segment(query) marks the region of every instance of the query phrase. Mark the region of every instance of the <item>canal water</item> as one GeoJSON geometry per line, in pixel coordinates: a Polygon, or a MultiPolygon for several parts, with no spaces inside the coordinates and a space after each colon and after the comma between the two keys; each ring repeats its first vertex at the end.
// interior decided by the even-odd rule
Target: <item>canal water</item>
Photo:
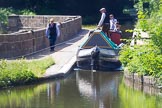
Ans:
{"type": "Polygon", "coordinates": [[[18,87],[2,90],[0,92],[0,108],[162,108],[162,96],[158,95],[152,95],[146,94],[143,92],[134,89],[125,85],[123,77],[123,72],[102,72],[82,71],[73,71],[67,78],[63,79],[56,79],[39,84],[18,87]]]}

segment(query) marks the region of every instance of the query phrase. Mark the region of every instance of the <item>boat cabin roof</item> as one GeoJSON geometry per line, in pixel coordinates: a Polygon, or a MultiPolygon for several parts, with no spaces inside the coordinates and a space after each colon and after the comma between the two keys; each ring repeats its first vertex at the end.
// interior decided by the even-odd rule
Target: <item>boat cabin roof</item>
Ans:
{"type": "Polygon", "coordinates": [[[93,30],[95,31],[90,31],[89,34],[88,38],[86,39],[80,47],[86,49],[91,48],[95,46],[97,46],[101,48],[107,48],[118,49],[118,46],[113,42],[111,40],[103,31],[99,30],[93,30]]]}

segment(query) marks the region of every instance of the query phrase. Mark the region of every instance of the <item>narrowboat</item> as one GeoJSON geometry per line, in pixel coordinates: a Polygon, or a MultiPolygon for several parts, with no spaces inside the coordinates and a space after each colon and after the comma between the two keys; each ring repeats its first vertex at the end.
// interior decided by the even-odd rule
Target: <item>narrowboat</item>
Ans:
{"type": "MultiPolygon", "coordinates": [[[[113,42],[110,37],[107,36],[103,31],[99,30],[93,30],[95,31],[90,31],[87,37],[80,47],[78,49],[76,56],[76,62],[77,68],[83,69],[100,70],[122,70],[122,65],[118,58],[119,54],[119,52],[123,44],[121,42],[120,44],[119,38],[116,42],[118,43],[113,42]]],[[[113,37],[113,34],[118,35],[114,33],[110,36],[113,37]]]]}

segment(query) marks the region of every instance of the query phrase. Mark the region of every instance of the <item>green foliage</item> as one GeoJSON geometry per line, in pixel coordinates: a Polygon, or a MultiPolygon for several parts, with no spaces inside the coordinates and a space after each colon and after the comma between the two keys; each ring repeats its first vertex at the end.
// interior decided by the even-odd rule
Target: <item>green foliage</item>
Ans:
{"type": "Polygon", "coordinates": [[[3,23],[7,25],[7,20],[9,15],[15,14],[20,15],[35,15],[35,13],[27,9],[20,10],[16,10],[12,8],[0,8],[0,20],[1,22],[0,23],[3,23]]]}
{"type": "Polygon", "coordinates": [[[128,63],[130,63],[133,57],[134,51],[135,50],[127,45],[125,45],[120,52],[120,54],[119,58],[123,65],[124,66],[126,67],[128,63]]]}
{"type": "Polygon", "coordinates": [[[28,68],[31,70],[33,70],[31,71],[39,77],[40,76],[42,76],[42,74],[44,74],[47,68],[48,68],[52,65],[55,64],[53,58],[51,57],[46,57],[48,58],[44,58],[39,60],[33,60],[28,64],[28,68]]]}
{"type": "Polygon", "coordinates": [[[82,25],[83,29],[92,29],[93,30],[97,28],[97,25],[82,25]]]}
{"type": "Polygon", "coordinates": [[[14,12],[12,10],[11,8],[0,8],[0,22],[1,20],[0,24],[1,23],[7,24],[7,20],[8,16],[9,15],[14,12]]]}
{"type": "Polygon", "coordinates": [[[30,71],[32,70],[28,70],[27,67],[27,62],[26,62],[23,60],[16,61],[12,62],[8,62],[5,60],[0,61],[3,62],[0,65],[0,87],[20,84],[24,84],[31,81],[37,77],[30,71]]]}
{"type": "Polygon", "coordinates": [[[136,28],[139,28],[143,30],[144,31],[149,31],[149,35],[150,35],[152,40],[156,46],[158,46],[162,51],[162,20],[161,22],[162,18],[162,0],[141,0],[134,6],[139,9],[138,14],[138,21],[136,25],[136,28]],[[150,7],[148,11],[143,10],[142,4],[146,2],[149,2],[150,7]]]}
{"type": "Polygon", "coordinates": [[[35,80],[44,73],[47,68],[53,64],[54,64],[54,62],[52,58],[51,57],[47,57],[47,58],[36,61],[35,60],[31,61],[28,61],[24,59],[17,60],[13,61],[1,60],[0,63],[0,87],[3,87],[13,85],[25,84],[31,82],[35,80]]]}
{"type": "Polygon", "coordinates": [[[137,15],[138,13],[138,22],[136,24],[136,28],[138,29],[142,29],[144,31],[148,31],[149,29],[149,23],[147,22],[150,22],[146,19],[147,17],[148,16],[141,11],[138,11],[137,15]]]}
{"type": "Polygon", "coordinates": [[[13,14],[22,15],[35,15],[35,13],[27,9],[20,10],[16,10],[12,8],[0,8],[0,26],[1,24],[0,29],[0,33],[3,33],[1,34],[6,33],[8,32],[5,30],[5,29],[8,23],[8,16],[13,14]],[[4,27],[1,27],[2,26],[4,27]]]}
{"type": "Polygon", "coordinates": [[[145,75],[150,75],[156,77],[160,77],[162,74],[162,57],[161,52],[158,48],[158,47],[151,45],[144,45],[142,46],[134,46],[134,48],[130,47],[126,46],[128,47],[122,48],[124,49],[120,51],[120,58],[119,58],[125,67],[127,67],[130,72],[134,72],[145,75]]]}
{"type": "Polygon", "coordinates": [[[31,11],[35,12],[36,14],[43,15],[81,15],[83,19],[83,24],[94,24],[98,22],[98,17],[99,19],[100,15],[99,9],[103,7],[105,7],[108,11],[108,15],[110,12],[112,13],[116,16],[122,18],[120,17],[126,16],[131,18],[131,16],[125,15],[122,11],[124,7],[133,8],[133,1],[127,0],[116,0],[112,2],[111,0],[89,0],[85,2],[86,1],[80,0],[61,0],[61,3],[60,0],[0,0],[0,7],[2,7],[6,8],[12,6],[13,9],[20,10],[28,9],[31,11]],[[117,5],[117,8],[113,8],[116,7],[117,5]]]}
{"type": "Polygon", "coordinates": [[[26,9],[18,11],[15,12],[19,15],[37,15],[35,13],[30,10],[26,9]]]}
{"type": "Polygon", "coordinates": [[[139,10],[137,11],[143,11],[147,12],[148,14],[152,12],[157,12],[158,9],[159,11],[160,5],[159,5],[161,2],[161,0],[138,0],[138,2],[133,6],[139,10]],[[145,9],[143,6],[144,3],[148,3],[149,5],[148,9],[145,9]],[[150,12],[148,12],[148,11],[149,11],[150,12]]]}
{"type": "MultiPolygon", "coordinates": [[[[162,80],[161,76],[162,78],[162,20],[161,22],[162,16],[162,7],[160,7],[162,4],[162,0],[139,0],[139,1],[135,6],[138,10],[138,20],[136,24],[136,28],[145,31],[147,31],[151,39],[148,44],[140,46],[128,47],[129,46],[124,47],[122,51],[120,53],[120,59],[124,66],[127,67],[130,72],[135,72],[139,74],[148,75],[149,75],[160,78],[160,84],[162,80]],[[144,2],[149,2],[150,6],[150,9],[146,11],[146,10],[143,9],[143,3],[146,3],[144,2]]],[[[140,39],[141,35],[139,32],[138,36],[139,35],[137,39],[140,39]]]]}
{"type": "Polygon", "coordinates": [[[155,45],[158,46],[162,51],[162,8],[156,13],[152,14],[150,21],[150,24],[148,25],[151,25],[149,29],[151,38],[155,45]]]}

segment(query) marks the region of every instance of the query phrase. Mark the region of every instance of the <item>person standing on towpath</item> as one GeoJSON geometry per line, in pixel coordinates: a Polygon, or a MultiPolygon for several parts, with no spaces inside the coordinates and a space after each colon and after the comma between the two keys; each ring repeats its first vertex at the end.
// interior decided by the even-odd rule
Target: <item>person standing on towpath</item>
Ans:
{"type": "Polygon", "coordinates": [[[47,38],[49,39],[50,47],[50,51],[53,52],[54,51],[56,39],[60,36],[60,28],[59,30],[60,23],[55,23],[53,17],[52,19],[51,17],[50,22],[47,26],[46,29],[46,33],[45,33],[47,38]]]}

